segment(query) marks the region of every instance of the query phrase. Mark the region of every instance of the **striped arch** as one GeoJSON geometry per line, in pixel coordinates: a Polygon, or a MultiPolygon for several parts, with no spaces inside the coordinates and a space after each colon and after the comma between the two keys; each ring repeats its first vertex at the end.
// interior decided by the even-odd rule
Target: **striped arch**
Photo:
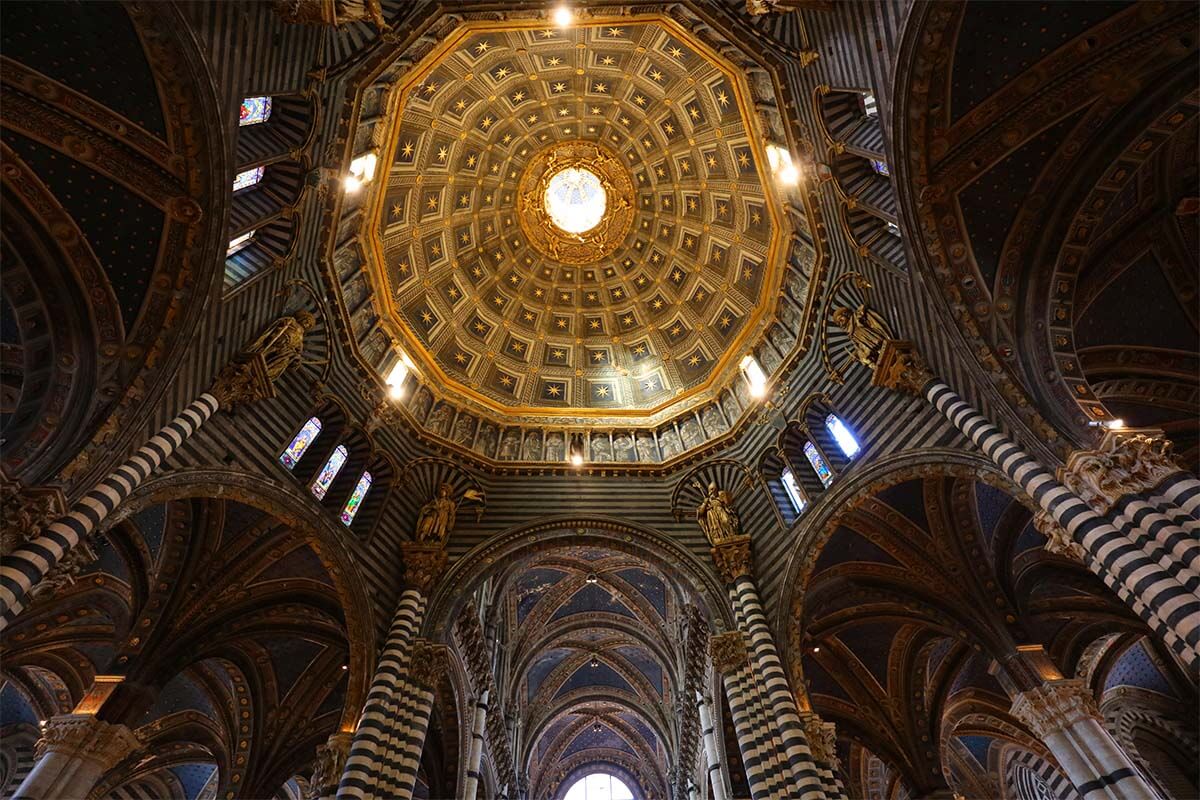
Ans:
{"type": "Polygon", "coordinates": [[[1003,771],[1004,800],[1080,800],[1078,793],[1070,782],[1053,763],[1027,750],[1012,747],[1006,749],[1004,756],[1003,771]]]}

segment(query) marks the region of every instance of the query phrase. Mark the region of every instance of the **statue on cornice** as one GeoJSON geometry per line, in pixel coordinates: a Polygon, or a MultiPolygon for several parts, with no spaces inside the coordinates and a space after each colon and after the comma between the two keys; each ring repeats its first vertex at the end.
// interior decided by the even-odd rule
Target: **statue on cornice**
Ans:
{"type": "Polygon", "coordinates": [[[857,361],[873,370],[877,367],[882,353],[887,342],[895,338],[886,320],[878,313],[868,307],[863,303],[853,310],[845,307],[837,307],[832,314],[833,322],[844,329],[850,340],[850,352],[857,361]]]}
{"type": "Polygon", "coordinates": [[[253,342],[243,351],[243,356],[261,355],[269,379],[273,382],[286,370],[302,361],[305,332],[313,327],[315,321],[313,315],[306,310],[301,310],[290,316],[282,317],[270,326],[253,342]]]}
{"type": "Polygon", "coordinates": [[[483,501],[483,495],[474,489],[467,490],[458,500],[453,499],[453,487],[448,483],[440,483],[436,496],[422,507],[418,518],[415,539],[418,543],[440,545],[446,541],[455,524],[458,507],[464,500],[483,501]]]}
{"type": "Polygon", "coordinates": [[[739,518],[734,508],[732,496],[724,490],[718,489],[715,483],[709,483],[705,496],[696,511],[697,522],[712,546],[716,546],[741,537],[739,518]]]}

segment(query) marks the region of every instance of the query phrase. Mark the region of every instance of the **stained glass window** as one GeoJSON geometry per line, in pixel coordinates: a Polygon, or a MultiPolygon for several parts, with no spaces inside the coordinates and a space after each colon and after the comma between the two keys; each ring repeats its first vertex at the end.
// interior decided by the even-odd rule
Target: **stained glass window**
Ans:
{"type": "Polygon", "coordinates": [[[254,185],[260,182],[263,176],[265,167],[260,166],[238,173],[235,177],[233,184],[233,191],[237,191],[254,185]]]}
{"type": "Polygon", "coordinates": [[[324,498],[330,486],[347,459],[348,452],[344,445],[339,445],[330,456],[311,486],[312,493],[318,499],[324,498]]]}
{"type": "Polygon", "coordinates": [[[825,487],[829,486],[833,479],[833,472],[812,442],[805,442],[804,447],[804,452],[810,463],[825,487]]]}
{"type": "Polygon", "coordinates": [[[340,515],[340,519],[344,525],[349,526],[352,522],[372,484],[372,475],[368,472],[364,471],[354,490],[345,505],[340,515]]]}
{"type": "Polygon", "coordinates": [[[231,240],[227,248],[227,257],[236,253],[251,243],[256,231],[252,230],[240,235],[231,240]]]}
{"type": "Polygon", "coordinates": [[[322,430],[322,422],[316,417],[309,419],[296,435],[290,444],[280,456],[281,463],[288,469],[293,469],[322,430]]]}
{"type": "Polygon", "coordinates": [[[264,122],[270,117],[271,109],[271,97],[266,96],[243,98],[240,110],[239,126],[246,126],[264,122]]]}
{"type": "Polygon", "coordinates": [[[871,159],[870,162],[873,169],[876,173],[882,176],[890,176],[888,164],[884,161],[876,159],[871,159]]]}
{"type": "Polygon", "coordinates": [[[855,437],[843,422],[835,414],[829,413],[825,419],[825,426],[837,443],[839,447],[847,458],[852,458],[858,454],[860,446],[855,437]]]}
{"type": "Polygon", "coordinates": [[[802,512],[806,504],[803,493],[796,479],[794,474],[790,468],[785,468],[781,475],[781,481],[788,497],[791,502],[796,513],[802,512]]]}

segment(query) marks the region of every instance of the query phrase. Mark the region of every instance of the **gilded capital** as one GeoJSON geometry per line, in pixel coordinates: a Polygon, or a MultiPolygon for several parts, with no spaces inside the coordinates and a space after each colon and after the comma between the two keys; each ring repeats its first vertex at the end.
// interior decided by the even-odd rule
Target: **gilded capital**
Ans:
{"type": "Polygon", "coordinates": [[[714,667],[719,673],[727,675],[739,669],[748,663],[748,651],[744,634],[739,629],[711,636],[709,640],[709,651],[712,658],[714,667]]]}
{"type": "Polygon", "coordinates": [[[449,669],[449,650],[447,646],[434,643],[425,639],[417,639],[414,644],[409,666],[409,677],[417,685],[433,692],[443,677],[447,676],[449,669]]]}
{"type": "Polygon", "coordinates": [[[1049,736],[1062,731],[1085,719],[1100,719],[1100,713],[1093,695],[1085,682],[1078,679],[1064,679],[1046,682],[1035,688],[1017,695],[1010,712],[1025,724],[1043,741],[1049,736]]]}
{"type": "Polygon", "coordinates": [[[39,759],[49,752],[59,753],[70,758],[90,761],[104,770],[110,769],[141,748],[141,742],[127,726],[107,723],[89,714],[71,714],[52,717],[43,724],[41,737],[36,743],[35,756],[39,759]]]}
{"type": "Polygon", "coordinates": [[[747,536],[740,536],[735,539],[729,540],[715,546],[710,551],[715,565],[723,580],[727,583],[732,583],[739,577],[743,576],[752,577],[753,571],[751,544],[751,538],[747,536]]]}
{"type": "Polygon", "coordinates": [[[339,783],[352,743],[352,733],[337,733],[330,736],[326,744],[317,747],[308,791],[305,800],[319,800],[319,798],[328,796],[328,790],[339,783]]]}
{"type": "Polygon", "coordinates": [[[269,399],[275,396],[274,382],[288,369],[302,362],[305,333],[314,326],[314,317],[309,311],[301,310],[292,315],[283,317],[273,323],[221,370],[209,391],[223,407],[269,399]]]}
{"type": "Polygon", "coordinates": [[[415,542],[408,542],[401,545],[405,568],[405,577],[408,584],[427,598],[445,569],[447,562],[447,552],[442,544],[430,544],[415,542]]]}
{"type": "Polygon", "coordinates": [[[1059,481],[1099,513],[1106,513],[1118,499],[1126,495],[1148,492],[1180,469],[1170,452],[1172,445],[1159,431],[1137,430],[1113,430],[1107,431],[1096,449],[1074,451],[1058,471],[1059,481]]]}
{"type": "Polygon", "coordinates": [[[931,371],[921,355],[910,341],[891,339],[885,343],[873,372],[872,384],[919,397],[933,376],[931,371]]]}

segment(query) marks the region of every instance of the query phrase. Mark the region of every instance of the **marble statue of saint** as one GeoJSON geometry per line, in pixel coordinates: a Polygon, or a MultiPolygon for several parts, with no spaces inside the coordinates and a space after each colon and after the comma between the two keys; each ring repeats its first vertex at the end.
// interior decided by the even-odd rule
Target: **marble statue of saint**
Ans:
{"type": "Polygon", "coordinates": [[[501,442],[500,453],[501,460],[518,460],[519,456],[520,442],[520,431],[515,429],[510,429],[505,433],[501,442]]]}
{"type": "Polygon", "coordinates": [[[631,462],[637,460],[632,437],[628,434],[623,432],[615,435],[614,440],[614,457],[616,461],[627,462],[631,462]]]}
{"type": "Polygon", "coordinates": [[[718,489],[715,483],[709,483],[705,496],[696,511],[697,522],[713,547],[740,536],[740,524],[733,503],[732,497],[728,492],[718,489]]]}
{"type": "Polygon", "coordinates": [[[659,459],[653,435],[649,433],[639,433],[636,437],[636,448],[638,456],[638,460],[642,462],[655,462],[659,459]]]}
{"type": "Polygon", "coordinates": [[[565,456],[563,435],[560,433],[552,432],[546,435],[545,446],[545,460],[554,463],[563,461],[565,456]]]}
{"type": "Polygon", "coordinates": [[[889,326],[882,316],[864,304],[860,304],[855,310],[844,307],[837,307],[832,314],[833,321],[845,330],[850,340],[850,352],[857,361],[873,369],[878,365],[880,356],[887,342],[894,338],[889,326]]]}
{"type": "Polygon", "coordinates": [[[306,310],[301,310],[290,316],[282,317],[270,326],[252,343],[245,350],[243,355],[247,356],[260,355],[263,359],[268,377],[272,382],[289,368],[300,363],[302,359],[305,332],[313,327],[315,321],[313,315],[306,310]]]}

